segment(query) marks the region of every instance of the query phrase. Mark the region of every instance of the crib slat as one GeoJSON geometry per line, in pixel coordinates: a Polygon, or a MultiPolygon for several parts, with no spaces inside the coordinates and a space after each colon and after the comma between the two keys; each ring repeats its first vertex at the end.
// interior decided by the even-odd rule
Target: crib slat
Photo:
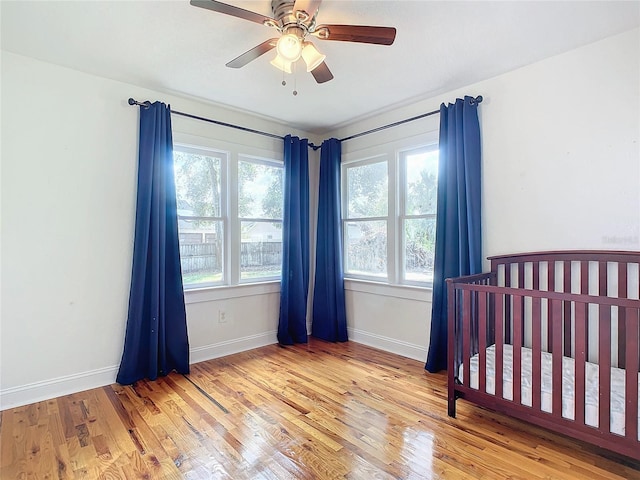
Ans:
{"type": "Polygon", "coordinates": [[[587,304],[583,303],[576,303],[575,308],[575,393],[574,397],[575,413],[575,421],[582,425],[585,423],[585,368],[587,359],[586,354],[587,336],[588,320],[586,316],[587,304]]]}
{"type": "MultiPolygon", "coordinates": [[[[518,289],[525,289],[525,262],[518,262],[518,289]]],[[[524,302],[521,301],[519,306],[520,310],[520,314],[521,322],[524,317],[524,302]]],[[[521,346],[524,342],[524,331],[521,327],[518,334],[517,334],[520,338],[521,346]]],[[[516,334],[514,330],[514,337],[516,334]]]]}
{"type": "MultiPolygon", "coordinates": [[[[547,350],[553,354],[553,332],[551,320],[552,318],[552,307],[551,302],[548,302],[547,305],[548,312],[547,317],[547,350]]],[[[555,290],[555,262],[550,260],[548,263],[548,286],[547,290],[551,292],[555,290]]]]}
{"type": "Polygon", "coordinates": [[[555,291],[555,261],[550,260],[547,262],[548,270],[547,268],[548,284],[547,291],[555,291]]]}
{"type": "Polygon", "coordinates": [[[539,411],[541,408],[541,327],[541,298],[533,298],[532,301],[532,407],[535,411],[539,411]]]}
{"type": "Polygon", "coordinates": [[[552,325],[553,339],[552,366],[552,414],[558,417],[562,417],[562,326],[562,300],[550,300],[552,312],[550,319],[552,325]]]}
{"type": "Polygon", "coordinates": [[[463,385],[469,388],[471,375],[470,364],[471,350],[470,346],[471,330],[471,292],[468,290],[462,290],[462,300],[463,304],[462,309],[462,358],[464,375],[463,376],[463,385]]]}
{"type": "Polygon", "coordinates": [[[532,265],[533,287],[534,290],[538,290],[540,289],[539,284],[540,286],[540,262],[536,261],[534,261],[532,265]]]}
{"type": "Polygon", "coordinates": [[[580,266],[580,293],[585,294],[589,293],[589,261],[581,261],[580,266]]]}
{"type": "MultiPolygon", "coordinates": [[[[505,337],[504,337],[507,341],[511,341],[511,335],[512,329],[510,321],[511,317],[511,297],[508,295],[506,295],[504,308],[505,312],[505,326],[504,324],[505,332],[505,337]]],[[[511,281],[511,274],[512,266],[509,262],[509,264],[505,264],[505,287],[512,287],[511,281]]]]}
{"type": "Polygon", "coordinates": [[[638,372],[640,368],[639,335],[639,316],[640,310],[631,308],[625,308],[627,321],[626,354],[625,403],[625,434],[628,439],[638,439],[638,429],[640,428],[638,424],[638,372]]]}
{"type": "Polygon", "coordinates": [[[487,292],[479,292],[478,303],[479,314],[478,321],[478,330],[479,370],[479,390],[484,393],[486,390],[486,358],[487,336],[487,292]]]}
{"type": "MultiPolygon", "coordinates": [[[[563,351],[565,356],[570,357],[571,353],[572,327],[571,304],[570,302],[564,302],[563,315],[564,332],[563,335],[564,340],[563,345],[563,351]]],[[[564,261],[563,282],[563,292],[567,293],[571,292],[572,275],[571,266],[571,261],[564,261]]]]}
{"type": "Polygon", "coordinates": [[[599,305],[599,334],[598,343],[599,347],[598,352],[599,376],[599,403],[598,407],[599,413],[599,430],[610,432],[610,417],[611,373],[611,326],[610,322],[611,314],[611,306],[607,305],[599,305]]]}
{"type": "Polygon", "coordinates": [[[603,261],[598,262],[599,286],[599,296],[607,296],[607,262],[603,261]]]}
{"type": "MultiPolygon", "coordinates": [[[[589,283],[590,274],[589,269],[590,265],[590,261],[581,261],[580,272],[581,281],[580,282],[580,293],[585,295],[589,294],[590,282],[589,283]]],[[[585,338],[587,339],[585,347],[585,358],[588,359],[589,357],[589,344],[588,340],[589,334],[589,314],[588,309],[585,311],[584,332],[585,338]]]]}
{"type": "Polygon", "coordinates": [[[519,288],[521,289],[525,287],[525,276],[524,272],[525,266],[524,262],[519,262],[517,265],[518,278],[518,282],[517,283],[519,288]]]}
{"type": "Polygon", "coordinates": [[[504,304],[506,295],[496,295],[495,300],[495,316],[494,323],[496,327],[495,330],[495,395],[499,398],[503,398],[503,356],[504,334],[504,304]]]}
{"type": "Polygon", "coordinates": [[[522,296],[518,295],[513,297],[514,301],[513,311],[514,309],[514,330],[513,353],[513,376],[512,380],[513,388],[513,401],[517,404],[521,404],[522,357],[522,349],[523,319],[522,312],[523,300],[522,296]]]}
{"type": "MultiPolygon", "coordinates": [[[[618,367],[624,369],[626,362],[626,338],[627,334],[626,331],[626,308],[618,308],[618,367]]],[[[628,294],[627,292],[628,288],[627,283],[627,263],[619,262],[618,265],[618,298],[627,298],[628,294]]]]}

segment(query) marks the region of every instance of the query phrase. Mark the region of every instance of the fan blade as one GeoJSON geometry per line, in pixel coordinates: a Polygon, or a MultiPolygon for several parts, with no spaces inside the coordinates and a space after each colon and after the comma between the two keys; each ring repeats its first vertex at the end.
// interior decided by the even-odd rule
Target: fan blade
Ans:
{"type": "Polygon", "coordinates": [[[396,33],[396,29],[392,27],[364,26],[354,25],[321,25],[315,28],[313,35],[323,40],[327,40],[353,42],[366,43],[385,45],[392,45],[395,39],[396,33]]]}
{"type": "Polygon", "coordinates": [[[227,67],[234,68],[240,68],[264,54],[275,48],[278,38],[273,38],[268,40],[249,50],[226,64],[227,67]]]}
{"type": "Polygon", "coordinates": [[[190,4],[194,6],[233,16],[264,25],[268,22],[278,23],[275,19],[250,11],[237,7],[213,0],[190,0],[190,4]]]}
{"type": "Polygon", "coordinates": [[[313,70],[311,72],[317,83],[321,84],[333,79],[333,75],[324,61],[320,65],[313,70]]]}
{"type": "Polygon", "coordinates": [[[298,11],[302,11],[306,13],[311,19],[316,12],[322,0],[296,0],[293,9],[294,12],[298,11]]]}

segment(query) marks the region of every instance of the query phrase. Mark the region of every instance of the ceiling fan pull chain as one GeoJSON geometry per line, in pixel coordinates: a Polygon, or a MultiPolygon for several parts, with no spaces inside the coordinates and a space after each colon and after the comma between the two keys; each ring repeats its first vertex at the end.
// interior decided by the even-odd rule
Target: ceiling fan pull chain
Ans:
{"type": "Polygon", "coordinates": [[[297,91],[297,70],[296,66],[297,62],[296,62],[292,65],[293,69],[294,85],[293,95],[296,96],[297,96],[298,92],[297,91]]]}

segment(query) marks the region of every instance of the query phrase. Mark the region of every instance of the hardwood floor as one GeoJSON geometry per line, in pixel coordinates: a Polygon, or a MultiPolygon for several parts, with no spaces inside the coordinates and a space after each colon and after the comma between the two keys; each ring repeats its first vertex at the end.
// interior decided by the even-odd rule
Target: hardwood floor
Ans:
{"type": "Polygon", "coordinates": [[[511,478],[536,479],[640,479],[640,463],[461,402],[456,420],[446,416],[446,376],[425,373],[422,363],[353,343],[333,344],[311,339],[310,344],[284,348],[274,345],[194,365],[189,378],[175,373],[154,382],[141,381],[132,387],[112,385],[1,412],[0,422],[0,479],[13,479],[405,479],[488,479],[511,478]]]}

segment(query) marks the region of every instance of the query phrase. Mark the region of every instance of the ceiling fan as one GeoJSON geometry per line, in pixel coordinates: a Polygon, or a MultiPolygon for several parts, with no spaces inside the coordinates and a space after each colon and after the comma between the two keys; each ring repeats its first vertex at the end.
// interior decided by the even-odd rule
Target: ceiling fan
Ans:
{"type": "Polygon", "coordinates": [[[280,36],[267,40],[227,63],[227,67],[240,68],[275,48],[277,55],[270,63],[286,73],[291,73],[293,64],[302,58],[308,70],[319,84],[333,79],[333,75],[323,60],[327,57],[320,53],[308,38],[312,36],[321,40],[326,40],[391,45],[395,41],[396,29],[392,27],[322,24],[316,26],[316,18],[321,0],[271,0],[273,18],[214,0],[190,0],[191,5],[247,20],[273,28],[279,32],[280,36]]]}

